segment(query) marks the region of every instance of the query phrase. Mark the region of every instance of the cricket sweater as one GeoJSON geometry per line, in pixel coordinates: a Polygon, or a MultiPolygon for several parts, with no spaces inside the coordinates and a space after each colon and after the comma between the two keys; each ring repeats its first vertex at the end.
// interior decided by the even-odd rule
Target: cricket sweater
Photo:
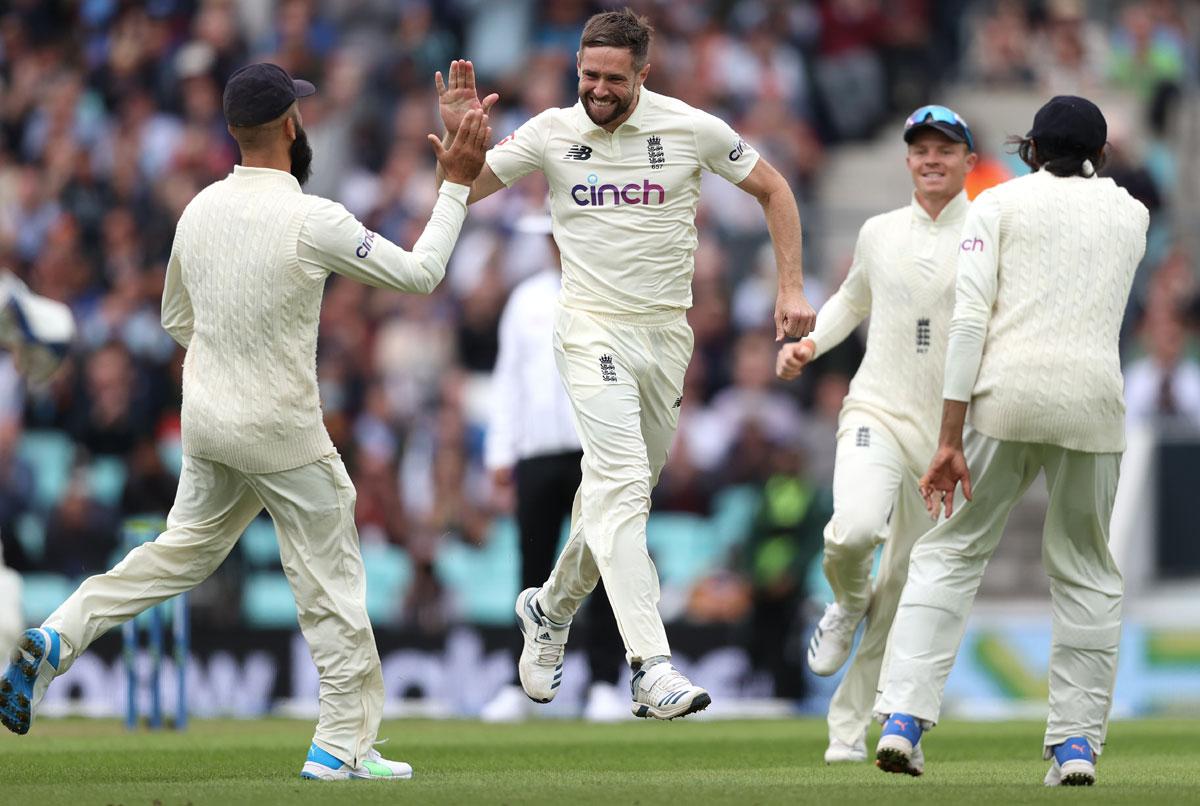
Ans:
{"type": "Polygon", "coordinates": [[[1144,254],[1149,216],[1146,208],[1108,178],[1058,177],[1040,170],[984,191],[973,203],[962,234],[954,310],[946,365],[944,398],[970,402],[969,421],[982,434],[1003,440],[1057,445],[1072,450],[1100,453],[1120,452],[1125,448],[1123,386],[1118,349],[1119,331],[1136,267],[1144,254]]]}
{"type": "Polygon", "coordinates": [[[465,217],[468,187],[445,182],[430,220],[411,254],[367,229],[338,203],[304,194],[295,178],[285,171],[237,166],[232,174],[202,190],[184,210],[177,227],[165,281],[162,310],[162,326],[187,350],[183,374],[182,437],[184,454],[218,462],[248,473],[274,473],[312,463],[334,450],[322,420],[316,374],[316,351],[319,311],[326,278],[332,271],[378,287],[428,294],[444,277],[446,263],[465,217]]]}
{"type": "Polygon", "coordinates": [[[922,473],[934,451],[940,418],[942,378],[950,317],[953,309],[954,277],[961,230],[970,203],[962,192],[934,220],[914,198],[908,206],[870,218],[860,230],[850,271],[839,290],[822,306],[811,339],[816,344],[816,357],[840,343],[866,316],[870,315],[865,358],[853,379],[839,418],[839,436],[849,428],[875,425],[887,429],[914,470],[922,473]]]}

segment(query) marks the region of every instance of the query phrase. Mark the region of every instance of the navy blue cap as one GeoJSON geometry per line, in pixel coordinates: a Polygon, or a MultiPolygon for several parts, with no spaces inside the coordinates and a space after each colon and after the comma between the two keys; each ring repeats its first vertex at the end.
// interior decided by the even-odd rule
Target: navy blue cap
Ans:
{"type": "Polygon", "coordinates": [[[1069,151],[1081,151],[1087,154],[1093,154],[1105,146],[1107,139],[1107,123],[1101,111],[1093,102],[1081,97],[1063,95],[1053,97],[1039,109],[1034,118],[1033,125],[1026,136],[1037,142],[1054,145],[1069,151]]]}
{"type": "Polygon", "coordinates": [[[263,62],[248,65],[234,72],[225,86],[223,97],[223,110],[227,123],[232,126],[257,126],[278,118],[298,98],[314,94],[317,90],[312,83],[302,80],[295,80],[282,68],[277,65],[263,62]]]}

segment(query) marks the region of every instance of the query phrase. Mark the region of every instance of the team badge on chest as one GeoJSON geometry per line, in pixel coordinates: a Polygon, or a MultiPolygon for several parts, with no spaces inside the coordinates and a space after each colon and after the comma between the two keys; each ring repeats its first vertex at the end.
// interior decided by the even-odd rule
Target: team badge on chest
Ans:
{"type": "Polygon", "coordinates": [[[659,169],[663,167],[665,163],[665,153],[662,144],[661,138],[656,135],[651,135],[647,140],[647,146],[649,166],[653,169],[659,169]]]}

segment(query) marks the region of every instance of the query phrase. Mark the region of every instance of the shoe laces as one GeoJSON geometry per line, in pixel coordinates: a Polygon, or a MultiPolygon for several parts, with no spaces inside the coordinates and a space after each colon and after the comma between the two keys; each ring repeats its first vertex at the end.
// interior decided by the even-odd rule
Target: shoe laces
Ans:
{"type": "Polygon", "coordinates": [[[692,684],[689,679],[673,667],[667,672],[654,683],[653,688],[658,688],[664,693],[674,692],[686,688],[690,688],[692,684]]]}
{"type": "Polygon", "coordinates": [[[537,665],[555,666],[561,661],[565,652],[564,647],[559,644],[552,644],[535,641],[535,657],[537,665]]]}
{"type": "Polygon", "coordinates": [[[859,616],[846,611],[835,602],[828,605],[820,621],[820,627],[825,632],[842,633],[857,625],[859,616]]]}

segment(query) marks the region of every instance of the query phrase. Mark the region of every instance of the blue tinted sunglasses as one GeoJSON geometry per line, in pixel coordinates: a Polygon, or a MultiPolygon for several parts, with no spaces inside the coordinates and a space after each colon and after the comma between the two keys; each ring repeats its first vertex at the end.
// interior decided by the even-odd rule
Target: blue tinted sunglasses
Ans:
{"type": "Polygon", "coordinates": [[[910,115],[905,122],[905,130],[906,134],[913,127],[930,123],[931,121],[946,124],[960,129],[964,136],[969,150],[973,152],[975,148],[972,134],[966,121],[954,111],[944,106],[938,105],[927,105],[919,108],[910,115]]]}

